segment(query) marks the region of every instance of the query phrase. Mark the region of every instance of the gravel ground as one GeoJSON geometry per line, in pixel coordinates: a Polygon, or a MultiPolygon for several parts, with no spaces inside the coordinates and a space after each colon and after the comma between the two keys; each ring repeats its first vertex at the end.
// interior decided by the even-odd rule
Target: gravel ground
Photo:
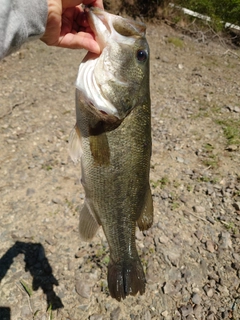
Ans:
{"type": "Polygon", "coordinates": [[[139,252],[147,277],[146,293],[142,296],[130,297],[120,303],[109,297],[106,280],[109,249],[104,235],[101,229],[91,243],[82,243],[78,236],[78,213],[84,197],[80,181],[80,166],[72,163],[68,155],[67,146],[68,136],[75,123],[74,83],[83,52],[50,48],[38,41],[24,46],[20,51],[0,62],[0,173],[1,177],[0,186],[1,199],[0,206],[0,319],[12,320],[83,319],[98,320],[113,319],[149,320],[157,319],[170,320],[185,319],[189,320],[240,319],[240,144],[240,52],[221,43],[205,40],[203,44],[164,25],[148,25],[148,38],[151,50],[151,83],[153,151],[151,166],[151,184],[154,201],[155,218],[152,228],[146,232],[137,231],[136,239],[139,252]]]}

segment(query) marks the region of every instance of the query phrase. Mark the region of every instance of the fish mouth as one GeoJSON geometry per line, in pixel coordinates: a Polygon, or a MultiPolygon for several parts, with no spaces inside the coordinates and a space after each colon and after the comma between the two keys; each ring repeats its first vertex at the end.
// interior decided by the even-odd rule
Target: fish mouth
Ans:
{"type": "MultiPolygon", "coordinates": [[[[82,92],[89,107],[94,107],[101,113],[117,117],[119,119],[123,119],[126,115],[120,112],[116,107],[104,94],[102,90],[102,83],[113,82],[118,84],[123,87],[128,87],[128,83],[123,79],[114,73],[108,72],[105,69],[106,78],[102,77],[100,81],[96,79],[95,72],[95,68],[97,65],[101,55],[104,54],[106,48],[113,43],[122,43],[125,45],[132,45],[138,37],[144,37],[146,29],[145,24],[111,14],[98,7],[89,7],[85,6],[84,10],[87,16],[87,19],[91,29],[94,34],[96,42],[99,44],[101,53],[99,55],[89,52],[88,53],[80,65],[75,87],[82,92]]],[[[100,68],[108,68],[104,62],[100,68]]]]}
{"type": "Polygon", "coordinates": [[[131,20],[123,18],[124,17],[114,15],[107,12],[100,8],[96,7],[87,7],[83,8],[87,15],[88,22],[102,51],[109,41],[112,40],[129,44],[133,43],[135,37],[145,37],[146,28],[145,24],[138,21],[131,20]]]}

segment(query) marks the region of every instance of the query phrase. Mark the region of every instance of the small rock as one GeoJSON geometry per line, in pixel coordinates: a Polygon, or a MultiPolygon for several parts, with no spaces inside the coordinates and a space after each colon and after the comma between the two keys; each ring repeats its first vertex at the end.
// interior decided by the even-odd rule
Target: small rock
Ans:
{"type": "Polygon", "coordinates": [[[138,229],[137,228],[135,235],[136,239],[140,241],[142,241],[144,237],[142,232],[138,229]]]}
{"type": "Polygon", "coordinates": [[[202,306],[198,305],[197,304],[194,308],[194,314],[196,318],[196,319],[200,320],[201,319],[202,320],[203,319],[202,316],[202,306]]]}
{"type": "Polygon", "coordinates": [[[240,202],[235,202],[234,204],[233,202],[233,207],[238,211],[240,211],[240,202]]]}
{"type": "Polygon", "coordinates": [[[214,292],[213,288],[211,288],[207,285],[205,285],[204,288],[204,290],[206,294],[208,297],[212,297],[214,293],[214,292]]]}
{"type": "Polygon", "coordinates": [[[232,108],[233,112],[240,113],[240,107],[235,106],[235,107],[232,108]]]}
{"type": "Polygon", "coordinates": [[[168,199],[168,193],[166,191],[162,191],[160,195],[163,200],[166,199],[168,199]]]}
{"type": "Polygon", "coordinates": [[[28,188],[26,192],[26,195],[29,196],[30,196],[36,192],[35,189],[31,188],[28,188]]]}
{"type": "Polygon", "coordinates": [[[204,213],[205,212],[205,208],[202,206],[193,206],[193,208],[194,212],[199,213],[204,213]]]}
{"type": "Polygon", "coordinates": [[[181,195],[179,198],[183,203],[187,203],[188,199],[185,195],[181,195]]]}
{"type": "Polygon", "coordinates": [[[199,305],[200,304],[202,300],[199,294],[195,293],[194,293],[192,297],[192,301],[194,304],[199,305]]]}
{"type": "Polygon", "coordinates": [[[168,237],[164,236],[166,235],[161,235],[159,238],[159,242],[163,244],[167,244],[169,240],[168,237]]]}
{"type": "Polygon", "coordinates": [[[114,309],[110,314],[110,320],[118,320],[120,316],[121,311],[120,307],[118,307],[114,309]]]}
{"type": "Polygon", "coordinates": [[[197,230],[194,234],[198,239],[200,242],[203,238],[203,232],[199,230],[197,230]]]}
{"type": "MultiPolygon", "coordinates": [[[[144,315],[142,319],[145,320],[151,320],[152,319],[150,311],[148,310],[144,315]]],[[[115,318],[113,319],[115,320],[115,318]]]]}
{"type": "Polygon", "coordinates": [[[231,151],[236,151],[238,148],[238,146],[236,145],[230,145],[225,148],[227,151],[233,152],[231,151]]]}
{"type": "Polygon", "coordinates": [[[172,293],[176,290],[175,289],[172,283],[168,282],[167,281],[163,288],[164,294],[174,294],[172,293]]]}
{"type": "Polygon", "coordinates": [[[56,245],[57,242],[54,238],[50,237],[46,237],[45,240],[46,243],[52,246],[56,245]]]}
{"type": "Polygon", "coordinates": [[[31,311],[29,307],[29,305],[24,305],[25,306],[22,306],[21,311],[21,315],[25,320],[29,315],[30,317],[31,311]]]}
{"type": "Polygon", "coordinates": [[[187,305],[187,306],[180,307],[182,308],[180,309],[183,317],[187,317],[188,315],[192,315],[193,313],[193,307],[191,305],[187,305]]]}
{"type": "Polygon", "coordinates": [[[182,70],[183,68],[183,64],[178,64],[178,69],[182,70]]]}
{"type": "Polygon", "coordinates": [[[212,253],[215,252],[215,247],[213,241],[209,240],[207,240],[206,243],[206,249],[210,252],[212,253]]]}
{"type": "Polygon", "coordinates": [[[206,320],[215,320],[215,317],[214,313],[211,313],[211,314],[207,316],[206,320]]]}
{"type": "Polygon", "coordinates": [[[180,251],[178,252],[169,251],[167,254],[167,257],[169,261],[170,261],[173,266],[177,267],[179,263],[180,255],[180,251]]]}
{"type": "Polygon", "coordinates": [[[215,220],[211,217],[210,216],[206,216],[207,221],[208,221],[212,224],[214,225],[215,224],[215,220]]]}
{"type": "Polygon", "coordinates": [[[61,204],[62,203],[61,199],[57,198],[53,198],[52,201],[53,203],[57,204],[61,204]]]}
{"type": "Polygon", "coordinates": [[[165,319],[168,315],[168,311],[166,310],[162,312],[161,314],[165,319]]]}
{"type": "Polygon", "coordinates": [[[235,260],[239,262],[240,262],[240,254],[236,253],[233,253],[232,255],[235,260]]]}
{"type": "Polygon", "coordinates": [[[102,320],[103,318],[103,316],[99,314],[94,314],[90,316],[89,320],[102,320]]]}
{"type": "Polygon", "coordinates": [[[184,163],[184,159],[180,157],[176,157],[177,162],[182,163],[184,163]]]}
{"type": "Polygon", "coordinates": [[[218,288],[219,292],[223,295],[222,296],[228,297],[226,296],[229,296],[229,292],[228,288],[224,285],[219,285],[218,288]]]}
{"type": "Polygon", "coordinates": [[[221,232],[220,237],[220,245],[221,249],[231,249],[232,247],[232,242],[230,233],[226,232],[221,232]]]}
{"type": "Polygon", "coordinates": [[[77,280],[75,285],[76,291],[80,296],[84,298],[89,299],[91,295],[91,283],[90,285],[89,281],[83,280],[77,280]]]}
{"type": "Polygon", "coordinates": [[[78,258],[76,259],[81,258],[85,256],[86,256],[87,253],[86,250],[84,250],[80,248],[75,254],[75,258],[78,258]]]}

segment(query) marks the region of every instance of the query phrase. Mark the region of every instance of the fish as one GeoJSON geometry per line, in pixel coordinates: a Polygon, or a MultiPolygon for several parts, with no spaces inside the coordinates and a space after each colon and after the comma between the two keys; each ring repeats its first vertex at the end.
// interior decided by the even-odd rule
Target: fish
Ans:
{"type": "Polygon", "coordinates": [[[144,294],[146,285],[145,274],[138,253],[135,240],[136,226],[142,231],[150,228],[153,222],[153,203],[149,180],[150,164],[152,144],[151,139],[151,105],[149,83],[149,60],[150,52],[146,37],[146,24],[109,13],[97,7],[85,7],[85,12],[90,26],[101,49],[100,55],[89,52],[80,64],[76,82],[76,123],[69,140],[69,152],[74,162],[81,160],[81,182],[85,192],[85,200],[80,212],[79,229],[81,240],[90,241],[94,236],[101,225],[109,246],[110,255],[107,276],[109,292],[112,298],[120,301],[129,295],[144,294]]]}

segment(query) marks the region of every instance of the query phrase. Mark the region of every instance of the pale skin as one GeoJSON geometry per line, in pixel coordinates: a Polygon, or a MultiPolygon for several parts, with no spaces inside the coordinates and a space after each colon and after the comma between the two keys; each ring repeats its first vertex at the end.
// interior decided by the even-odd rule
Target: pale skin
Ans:
{"type": "Polygon", "coordinates": [[[86,17],[81,4],[103,8],[103,4],[102,0],[48,0],[48,15],[45,33],[41,38],[41,40],[50,46],[55,46],[73,49],[85,49],[94,53],[99,54],[101,49],[95,40],[94,35],[88,24],[86,17]]]}

